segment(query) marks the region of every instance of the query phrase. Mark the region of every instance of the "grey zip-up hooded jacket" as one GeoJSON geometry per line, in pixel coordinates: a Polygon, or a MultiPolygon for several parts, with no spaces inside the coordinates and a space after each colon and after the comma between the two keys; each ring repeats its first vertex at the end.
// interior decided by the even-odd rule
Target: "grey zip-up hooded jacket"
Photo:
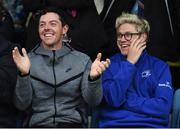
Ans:
{"type": "Polygon", "coordinates": [[[99,104],[102,98],[102,91],[101,80],[100,78],[94,81],[89,81],[89,76],[90,68],[92,63],[89,57],[86,55],[77,51],[76,51],[65,45],[61,49],[56,51],[46,50],[41,45],[28,54],[31,62],[30,74],[26,76],[19,76],[17,82],[15,90],[15,103],[17,107],[22,110],[26,110],[31,109],[31,114],[30,119],[28,123],[29,127],[56,127],[57,124],[62,123],[81,123],[83,124],[87,122],[86,113],[87,115],[87,104],[91,105],[95,105],[99,104]]]}

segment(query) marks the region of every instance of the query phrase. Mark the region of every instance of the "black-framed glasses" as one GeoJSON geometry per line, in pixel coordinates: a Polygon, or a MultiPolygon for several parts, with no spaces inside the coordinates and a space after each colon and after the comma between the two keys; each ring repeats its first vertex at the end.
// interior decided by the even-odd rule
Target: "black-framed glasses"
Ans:
{"type": "Polygon", "coordinates": [[[124,38],[128,41],[130,41],[131,40],[133,35],[138,35],[142,33],[132,33],[128,32],[123,34],[121,33],[117,33],[117,39],[121,39],[124,35],[124,38]]]}

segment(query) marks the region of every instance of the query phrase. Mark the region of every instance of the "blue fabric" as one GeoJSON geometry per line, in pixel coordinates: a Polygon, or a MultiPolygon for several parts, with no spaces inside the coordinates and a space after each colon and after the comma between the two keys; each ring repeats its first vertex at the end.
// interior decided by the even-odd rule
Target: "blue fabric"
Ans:
{"type": "Polygon", "coordinates": [[[131,11],[131,13],[136,14],[141,17],[145,16],[144,15],[144,2],[143,4],[144,0],[136,0],[136,1],[131,11]]]}
{"type": "Polygon", "coordinates": [[[131,13],[136,14],[138,14],[138,5],[137,1],[136,1],[131,11],[131,13]]]}
{"type": "Polygon", "coordinates": [[[100,117],[99,126],[102,127],[155,127],[159,128],[164,127],[169,127],[169,115],[171,108],[173,96],[173,91],[170,72],[169,67],[167,64],[160,60],[147,54],[147,52],[144,52],[137,63],[134,65],[127,61],[121,54],[117,54],[110,59],[111,63],[108,69],[104,73],[102,78],[103,84],[103,95],[104,93],[103,103],[100,109],[100,117]]]}
{"type": "Polygon", "coordinates": [[[144,0],[138,0],[138,15],[141,17],[145,16],[144,15],[144,0]]]}

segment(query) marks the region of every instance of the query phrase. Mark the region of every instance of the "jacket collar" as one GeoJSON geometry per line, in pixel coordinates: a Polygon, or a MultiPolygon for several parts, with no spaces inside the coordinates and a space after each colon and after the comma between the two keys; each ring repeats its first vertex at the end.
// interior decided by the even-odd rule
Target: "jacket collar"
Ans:
{"type": "MultiPolygon", "coordinates": [[[[148,54],[146,50],[144,50],[141,55],[139,59],[135,65],[138,66],[143,63],[140,62],[143,62],[146,58],[148,54]]],[[[121,55],[121,58],[122,60],[126,60],[127,58],[127,57],[122,55],[123,54],[119,54],[121,55]]]]}
{"type": "Polygon", "coordinates": [[[70,54],[71,49],[65,45],[63,45],[61,49],[57,50],[50,50],[46,49],[41,45],[35,49],[34,52],[35,53],[39,55],[43,55],[51,57],[53,56],[53,51],[55,54],[57,59],[58,58],[68,54],[69,52],[70,54]]]}
{"type": "Polygon", "coordinates": [[[146,59],[148,54],[146,50],[144,50],[140,57],[138,61],[135,65],[138,66],[142,64],[142,61],[143,63],[145,59],[146,59]]]}

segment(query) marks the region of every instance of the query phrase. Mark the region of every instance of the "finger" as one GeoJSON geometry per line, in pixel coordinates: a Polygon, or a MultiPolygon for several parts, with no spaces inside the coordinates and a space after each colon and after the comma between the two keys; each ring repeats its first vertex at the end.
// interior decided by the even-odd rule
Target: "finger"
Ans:
{"type": "Polygon", "coordinates": [[[98,52],[96,60],[100,61],[102,56],[102,55],[103,54],[99,53],[98,52]]]}
{"type": "Polygon", "coordinates": [[[12,56],[15,61],[15,50],[13,48],[12,52],[12,56]]]}
{"type": "Polygon", "coordinates": [[[24,57],[27,57],[27,53],[25,49],[26,48],[22,48],[22,52],[24,57]]]}
{"type": "Polygon", "coordinates": [[[142,37],[139,38],[135,41],[134,46],[136,48],[138,48],[139,44],[140,45],[142,41],[142,37]]]}
{"type": "Polygon", "coordinates": [[[20,59],[20,55],[19,51],[17,47],[15,47],[12,52],[12,56],[15,63],[17,64],[18,60],[20,59]]]}
{"type": "Polygon", "coordinates": [[[146,40],[144,36],[140,36],[142,37],[140,42],[146,42],[146,40]]]}
{"type": "Polygon", "coordinates": [[[137,39],[135,38],[134,38],[131,43],[131,44],[129,45],[133,47],[136,43],[137,39]]]}
{"type": "Polygon", "coordinates": [[[13,56],[15,54],[15,50],[16,48],[15,46],[13,50],[12,51],[13,56]]]}
{"type": "Polygon", "coordinates": [[[110,59],[107,58],[106,61],[109,66],[111,62],[110,59]]]}
{"type": "Polygon", "coordinates": [[[137,46],[140,42],[144,42],[143,39],[144,39],[141,33],[138,37],[139,38],[136,38],[132,41],[134,41],[133,45],[136,49],[137,47],[137,46]]]}
{"type": "Polygon", "coordinates": [[[15,47],[13,51],[13,56],[16,56],[14,57],[19,58],[21,56],[19,51],[17,47],[15,47]]]}
{"type": "Polygon", "coordinates": [[[108,62],[104,61],[100,62],[103,64],[105,69],[104,70],[109,67],[109,66],[108,62]]]}
{"type": "Polygon", "coordinates": [[[103,73],[103,70],[104,72],[107,67],[109,65],[104,61],[102,61],[100,65],[100,67],[103,73]]]}
{"type": "Polygon", "coordinates": [[[144,46],[146,46],[146,42],[142,42],[144,43],[139,43],[137,47],[138,51],[139,50],[144,46]]]}
{"type": "Polygon", "coordinates": [[[99,76],[100,75],[102,74],[102,70],[100,68],[96,68],[96,70],[99,76]]]}
{"type": "Polygon", "coordinates": [[[102,65],[103,63],[104,68],[107,68],[108,64],[104,61],[101,61],[102,65]]]}
{"type": "Polygon", "coordinates": [[[145,45],[141,47],[139,51],[142,52],[146,47],[146,45],[145,45]]]}

